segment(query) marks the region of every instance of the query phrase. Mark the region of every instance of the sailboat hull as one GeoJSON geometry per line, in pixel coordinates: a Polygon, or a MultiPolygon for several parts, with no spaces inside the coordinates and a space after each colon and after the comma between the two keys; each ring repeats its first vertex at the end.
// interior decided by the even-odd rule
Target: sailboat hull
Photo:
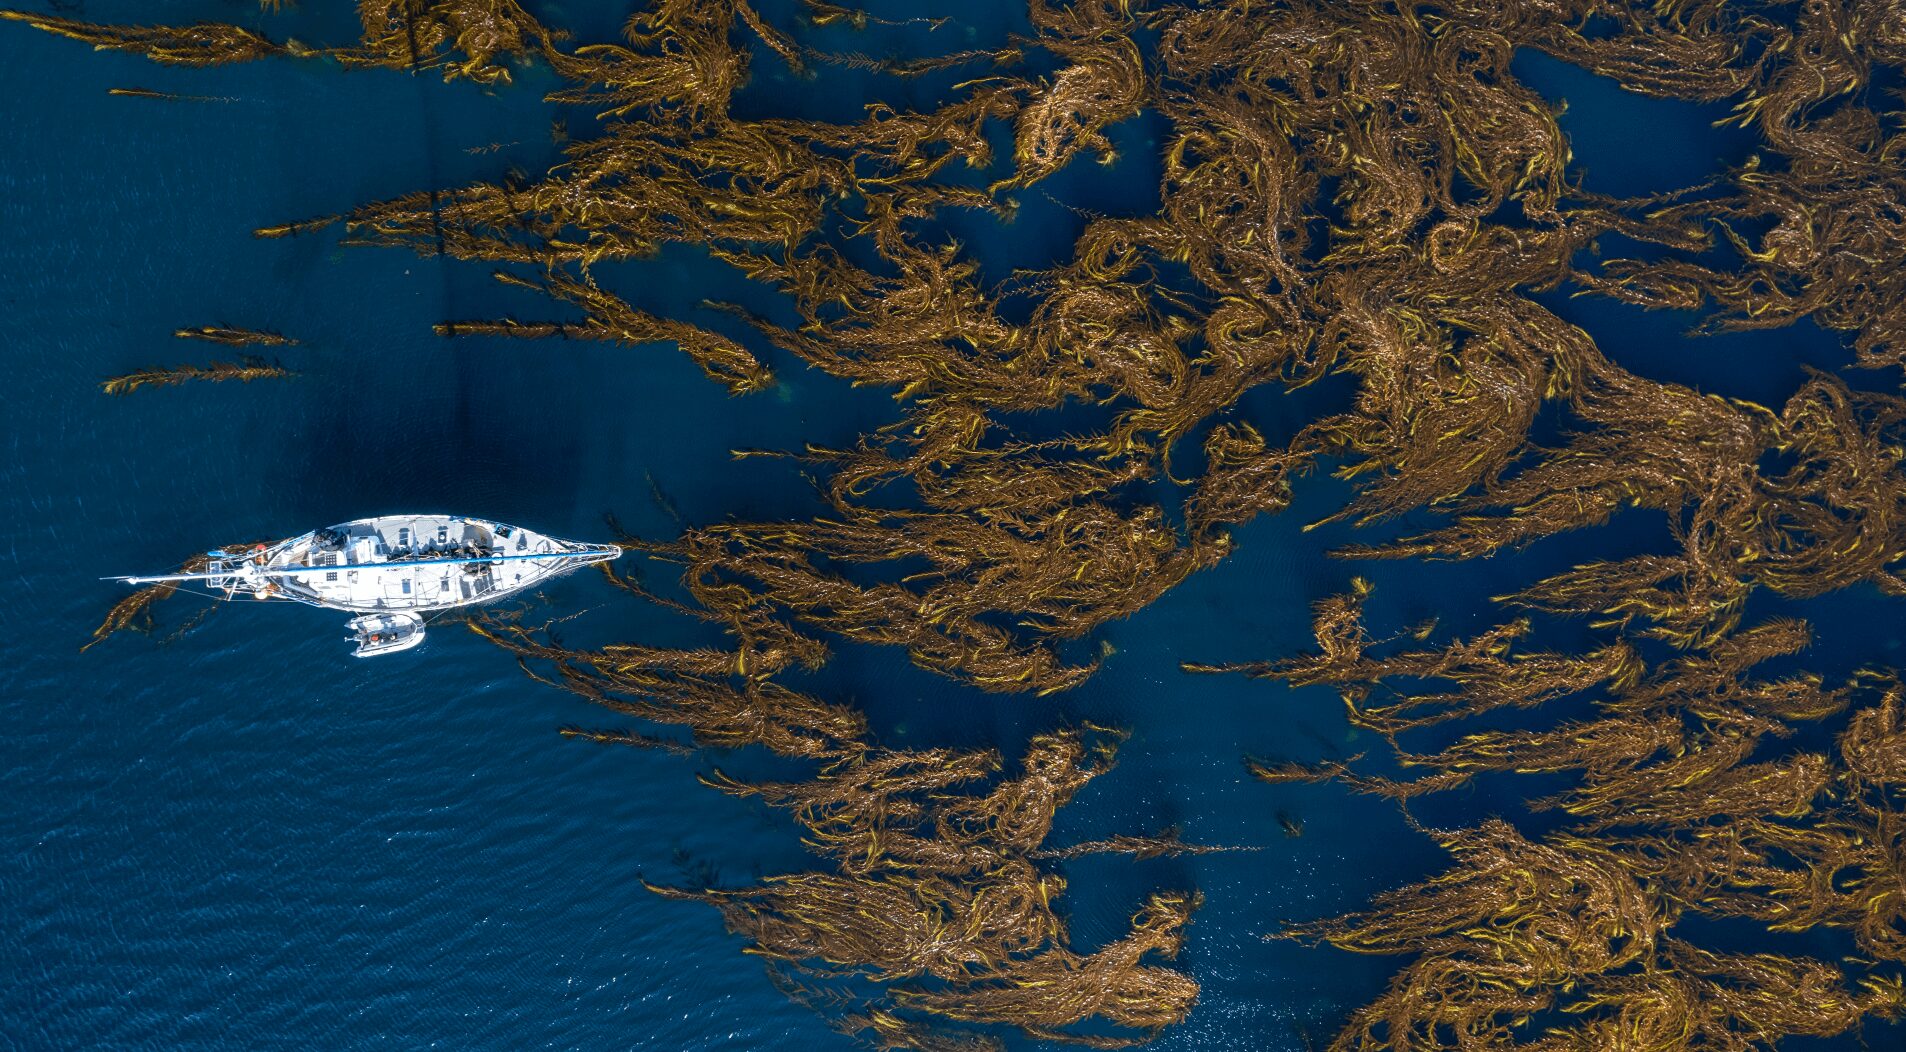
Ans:
{"type": "Polygon", "coordinates": [[[406,612],[419,614],[494,601],[533,587],[582,566],[611,560],[622,554],[618,546],[569,541],[490,520],[446,515],[394,515],[356,520],[242,552],[214,552],[204,580],[211,590],[226,597],[284,601],[360,613],[406,612]]]}

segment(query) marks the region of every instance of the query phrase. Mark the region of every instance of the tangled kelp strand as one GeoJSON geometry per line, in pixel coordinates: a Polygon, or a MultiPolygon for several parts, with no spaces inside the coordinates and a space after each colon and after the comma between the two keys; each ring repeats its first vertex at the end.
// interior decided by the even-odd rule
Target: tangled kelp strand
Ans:
{"type": "MultiPolygon", "coordinates": [[[[173,596],[179,591],[179,583],[167,581],[141,587],[114,604],[88,641],[79,648],[83,652],[97,645],[115,633],[128,630],[148,635],[156,625],[153,606],[173,596]]],[[[201,554],[192,557],[180,565],[176,572],[187,574],[204,572],[209,567],[209,556],[201,554]]],[[[208,607],[174,630],[167,638],[168,642],[181,636],[196,626],[214,608],[208,607]]],[[[240,550],[256,546],[253,542],[217,550],[240,550]]]]}
{"type": "Polygon", "coordinates": [[[1441,650],[1406,651],[1379,658],[1365,653],[1372,643],[1364,629],[1361,611],[1368,587],[1318,603],[1314,627],[1321,650],[1317,655],[1280,661],[1219,666],[1187,664],[1185,669],[1196,672],[1242,672],[1253,676],[1282,678],[1295,685],[1338,684],[1353,724],[1388,735],[1504,708],[1529,708],[1603,684],[1618,685],[1633,681],[1640,669],[1633,649],[1619,642],[1585,656],[1540,652],[1514,653],[1513,641],[1527,634],[1531,624],[1525,619],[1500,625],[1471,640],[1459,641],[1441,650]],[[1372,704],[1370,686],[1388,677],[1442,680],[1458,685],[1455,691],[1402,696],[1386,704],[1372,704]]]}
{"type": "Polygon", "coordinates": [[[126,88],[116,87],[108,89],[108,94],[112,96],[144,98],[167,101],[230,103],[240,101],[236,97],[224,96],[208,96],[171,93],[141,88],[126,88]]]}
{"type": "Polygon", "coordinates": [[[124,395],[146,387],[173,386],[192,381],[238,381],[249,383],[255,380],[290,377],[296,374],[280,365],[255,356],[244,356],[233,362],[214,361],[205,365],[189,365],[149,368],[109,378],[101,383],[101,390],[110,395],[124,395]]]}
{"type": "Polygon", "coordinates": [[[556,666],[554,682],[620,712],[651,721],[686,725],[700,744],[727,747],[758,744],[784,755],[829,759],[851,750],[866,728],[859,714],[842,706],[830,705],[760,678],[776,665],[773,655],[756,659],[752,673],[743,673],[744,657],[715,651],[677,651],[620,645],[597,652],[569,651],[539,643],[519,625],[489,617],[472,622],[472,629],[525,659],[546,659],[556,666]],[[737,685],[730,680],[736,674],[750,677],[737,685]]]}
{"type": "Polygon", "coordinates": [[[1062,859],[1109,853],[1129,854],[1139,859],[1257,850],[1253,847],[1192,844],[1184,842],[1180,828],[1170,827],[1153,836],[1136,836],[1121,834],[1103,840],[1083,842],[1058,849],[1043,850],[1035,854],[1040,857],[1062,859]]]}
{"type": "Polygon", "coordinates": [[[1042,33],[1039,43],[1068,64],[1054,76],[1050,85],[1017,114],[1015,133],[1015,175],[992,186],[996,190],[1028,184],[1059,170],[1080,150],[1096,150],[1109,162],[1113,151],[1103,132],[1108,125],[1139,112],[1146,86],[1142,59],[1130,35],[1132,24],[1128,5],[1107,0],[1082,0],[1065,7],[1039,0],[1029,4],[1032,23],[1042,33]]]}
{"type": "MultiPolygon", "coordinates": [[[[131,630],[143,633],[150,632],[155,622],[151,606],[177,593],[178,585],[172,582],[162,582],[138,589],[114,605],[86,643],[81,648],[82,652],[95,646],[117,632],[131,630]]],[[[179,573],[201,573],[209,563],[205,556],[196,556],[182,565],[179,573]]]]}
{"type": "Polygon", "coordinates": [[[176,329],[173,336],[184,339],[197,339],[229,346],[248,346],[252,345],[279,346],[297,345],[298,341],[276,332],[217,326],[203,326],[176,329]]]}
{"type": "Polygon", "coordinates": [[[0,19],[21,21],[47,32],[90,44],[97,50],[105,49],[133,51],[160,63],[191,66],[207,66],[282,56],[305,57],[314,52],[293,41],[278,43],[239,27],[220,23],[201,23],[186,27],[125,27],[96,25],[71,19],[12,10],[0,10],[0,19]]]}
{"type": "Polygon", "coordinates": [[[1557,612],[1600,614],[1603,626],[1654,621],[1647,634],[1685,645],[1710,638],[1735,626],[1748,589],[1759,585],[1790,596],[1812,596],[1868,580],[1890,594],[1906,594],[1893,566],[1906,556],[1906,496],[1899,484],[1906,402],[1888,395],[1855,393],[1835,378],[1815,373],[1778,414],[1751,404],[1704,397],[1684,388],[1623,378],[1621,384],[1583,399],[1579,411],[1591,423],[1546,460],[1460,503],[1455,525],[1362,554],[1471,558],[1567,529],[1599,523],[1624,506],[1653,507],[1684,517],[1676,531],[1685,551],[1681,556],[1636,556],[1620,564],[1593,564],[1537,583],[1512,597],[1519,604],[1557,612]]]}
{"type": "Polygon", "coordinates": [[[674,740],[622,730],[606,731],[571,727],[561,728],[558,733],[567,738],[583,740],[601,744],[616,744],[642,748],[656,749],[682,756],[694,755],[695,749],[674,740]]]}
{"type": "Polygon", "coordinates": [[[497,59],[508,56],[521,57],[549,50],[553,36],[513,0],[359,0],[357,8],[364,30],[360,47],[334,49],[326,53],[347,66],[371,66],[417,70],[442,65],[444,80],[466,78],[482,83],[509,82],[510,72],[497,59]]]}
{"type": "MultiPolygon", "coordinates": [[[[753,355],[727,338],[682,322],[653,317],[591,283],[577,282],[553,276],[543,288],[552,295],[582,307],[587,313],[587,320],[580,324],[524,324],[511,321],[479,323],[469,322],[445,322],[435,328],[442,336],[491,335],[531,338],[556,334],[569,338],[610,340],[631,345],[665,340],[672,341],[710,376],[726,384],[733,393],[743,394],[773,385],[772,373],[753,355]]],[[[508,284],[525,285],[529,284],[510,275],[500,274],[496,277],[508,284]]]]}
{"type": "MultiPolygon", "coordinates": [[[[1009,1024],[1042,1036],[1094,1017],[1132,1030],[1152,1031],[1183,1018],[1196,999],[1197,985],[1180,973],[1145,963],[1149,955],[1175,956],[1196,897],[1159,894],[1133,919],[1133,933],[1089,955],[1070,950],[1054,904],[1066,882],[1040,869],[1033,859],[1086,853],[1044,850],[1053,814],[1109,761],[1109,746],[1092,747],[1077,733],[1036,737],[1014,778],[993,779],[1000,758],[991,753],[900,753],[874,748],[834,763],[809,783],[745,784],[717,776],[713,784],[790,811],[806,829],[809,847],[838,859],[839,871],[778,877],[746,890],[657,890],[664,894],[708,902],[720,908],[730,928],[750,939],[752,952],[836,980],[858,975],[881,984],[931,978],[933,986],[894,985],[890,1007],[840,1021],[881,1032],[912,1014],[972,1024],[1009,1024]]],[[[1173,839],[1114,841],[1111,850],[1182,849],[1173,839]]],[[[915,1023],[905,1028],[910,1040],[926,1040],[915,1023]]]]}
{"type": "Polygon", "coordinates": [[[1013,1024],[1038,1037],[1064,1037],[1059,1029],[1096,1017],[1133,1030],[1155,1032],[1186,1017],[1197,999],[1198,984],[1180,972],[1141,963],[1146,954],[1175,958],[1183,946],[1183,931],[1199,901],[1196,896],[1155,894],[1132,920],[1132,933],[1084,957],[1060,947],[1049,949],[991,982],[964,984],[952,989],[902,988],[895,993],[898,1004],[968,1023],[1013,1024]]]}

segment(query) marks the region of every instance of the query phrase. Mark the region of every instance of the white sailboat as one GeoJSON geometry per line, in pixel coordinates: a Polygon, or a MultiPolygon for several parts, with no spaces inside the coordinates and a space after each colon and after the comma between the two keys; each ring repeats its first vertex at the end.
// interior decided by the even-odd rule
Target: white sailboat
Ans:
{"type": "Polygon", "coordinates": [[[243,551],[211,551],[203,572],[107,578],[135,585],[170,583],[198,585],[220,599],[294,602],[360,614],[348,624],[360,658],[410,649],[422,641],[429,615],[443,610],[493,601],[535,586],[577,568],[618,558],[620,546],[564,540],[518,527],[475,518],[443,515],[391,515],[352,521],[243,551]]]}

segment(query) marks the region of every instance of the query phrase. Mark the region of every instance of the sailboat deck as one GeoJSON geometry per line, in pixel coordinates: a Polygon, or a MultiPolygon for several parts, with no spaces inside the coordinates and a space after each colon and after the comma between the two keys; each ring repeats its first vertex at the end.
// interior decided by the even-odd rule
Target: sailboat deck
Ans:
{"type": "Polygon", "coordinates": [[[614,554],[613,547],[563,541],[521,528],[476,519],[435,515],[414,515],[361,520],[291,539],[260,554],[271,581],[261,598],[280,598],[333,608],[362,611],[426,611],[487,601],[531,586],[578,564],[586,553],[614,554]]]}

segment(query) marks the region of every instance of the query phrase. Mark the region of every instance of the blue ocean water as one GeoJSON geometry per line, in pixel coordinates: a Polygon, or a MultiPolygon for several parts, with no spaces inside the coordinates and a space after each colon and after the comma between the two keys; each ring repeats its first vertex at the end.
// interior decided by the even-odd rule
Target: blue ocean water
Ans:
{"type": "MultiPolygon", "coordinates": [[[[594,706],[527,680],[504,652],[451,629],[401,659],[351,661],[333,616],[300,608],[227,608],[175,642],[120,636],[82,655],[77,649],[121,590],[95,578],[171,566],[194,550],[398,510],[467,511],[576,537],[605,537],[604,513],[655,537],[690,523],[803,514],[811,491],[788,462],[730,459],[729,450],[840,443],[893,417],[893,404],[771,355],[781,388],[735,400],[672,349],[435,337],[436,321],[554,313],[469,263],[339,245],[335,234],[259,242],[252,228],[341,211],[365,201],[552,164],[547,71],[524,68],[511,88],[291,61],[197,71],[166,68],[0,24],[0,293],[6,304],[0,619],[0,1049],[796,1049],[849,1047],[817,1018],[783,999],[709,908],[655,898],[639,882],[744,881],[808,864],[791,827],[775,814],[697,786],[694,774],[747,757],[683,758],[562,741],[559,726],[613,724],[594,706]],[[213,357],[171,330],[219,323],[279,330],[303,342],[278,354],[298,379],[101,396],[99,380],[136,367],[213,357]],[[108,97],[112,86],[199,95],[196,103],[108,97]]],[[[1151,888],[1196,886],[1205,894],[1182,963],[1205,989],[1199,1010],[1158,1049],[1308,1049],[1381,988],[1394,962],[1263,939],[1283,921],[1337,913],[1441,867],[1442,855],[1390,807],[1331,786],[1267,786],[1247,778],[1239,757],[1336,758],[1362,750],[1330,693],[1178,672],[1178,663],[1278,657],[1308,644],[1308,605],[1361,573],[1378,583],[1378,616],[1400,623],[1435,614],[1455,633],[1494,623],[1485,596],[1586,557],[1668,544],[1658,522],[1639,517],[1476,565],[1352,564],[1324,557],[1348,529],[1300,530],[1343,500],[1340,484],[1313,477],[1290,512],[1240,530],[1237,556],[1102,635],[1116,650],[1101,677],[1056,699],[985,696],[915,670],[896,652],[844,647],[813,689],[864,707],[889,741],[1021,746],[1029,733],[1085,718],[1131,730],[1120,764],[1061,814],[1057,842],[1181,825],[1188,839],[1258,850],[1174,860],[1067,862],[1072,930],[1086,947],[1115,935],[1151,888]]],[[[1565,120],[1590,189],[1627,194],[1688,184],[1753,147],[1699,106],[1639,99],[1560,62],[1523,55],[1528,81],[1572,105],[1565,120]]],[[[1803,363],[1837,369],[1852,357],[1837,338],[1809,327],[1689,342],[1686,317],[1557,298],[1555,305],[1630,369],[1726,394],[1777,402],[1799,382],[1803,363]]],[[[723,328],[708,299],[786,310],[696,250],[681,248],[603,275],[638,305],[723,328]]],[[[103,21],[238,20],[321,43],[355,36],[348,5],[317,2],[262,20],[249,0],[85,0],[82,14],[103,21]]],[[[849,119],[872,97],[902,104],[934,89],[841,70],[803,81],[762,58],[740,109],[849,119]]],[[[1079,206],[1114,212],[1155,201],[1159,127],[1145,117],[1117,127],[1118,166],[1077,165],[1040,188],[1079,206]]],[[[1900,658],[1896,606],[1855,592],[1800,606],[1822,629],[1808,665],[1827,672],[1900,658]]],[[[550,590],[552,614],[590,609],[577,634],[679,645],[703,630],[579,576],[550,590]]],[[[968,238],[992,273],[1062,259],[1084,218],[1032,192],[1012,226],[974,225],[968,238]]],[[[1347,394],[1327,385],[1298,399],[1256,394],[1240,412],[1277,437],[1347,394]]],[[[953,47],[994,46],[1025,23],[1011,3],[962,4],[953,47]]],[[[528,4],[581,38],[607,38],[629,5],[528,4]]],[[[1433,818],[1511,809],[1524,788],[1486,783],[1433,818]]],[[[831,42],[876,54],[911,31],[875,29],[831,42]]],[[[1871,1027],[1875,1047],[1898,1047],[1898,1029],[1871,1027]]]]}

